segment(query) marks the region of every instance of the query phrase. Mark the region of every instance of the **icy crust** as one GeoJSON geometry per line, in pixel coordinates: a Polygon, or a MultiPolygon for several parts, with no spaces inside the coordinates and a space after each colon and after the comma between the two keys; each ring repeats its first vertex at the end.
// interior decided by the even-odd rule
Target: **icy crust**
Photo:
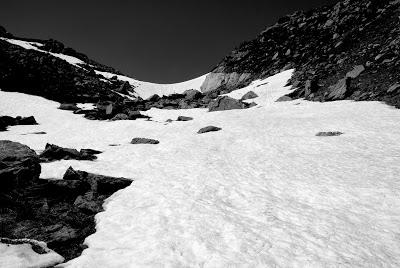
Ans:
{"type": "Polygon", "coordinates": [[[58,264],[63,262],[64,258],[55,252],[47,248],[46,243],[34,240],[28,239],[17,239],[13,240],[9,239],[0,239],[0,267],[5,268],[36,268],[51,267],[58,264]]]}
{"type": "Polygon", "coordinates": [[[326,103],[317,103],[300,100],[276,103],[275,99],[291,90],[285,86],[289,73],[282,73],[263,81],[255,82],[247,88],[232,94],[242,95],[252,89],[259,97],[256,101],[259,105],[249,109],[208,113],[206,109],[174,110],[152,109],[146,112],[155,121],[90,121],[66,111],[58,110],[58,104],[41,98],[17,93],[0,92],[0,112],[13,116],[34,115],[40,125],[11,127],[9,131],[0,133],[0,138],[18,141],[40,151],[48,141],[65,147],[98,149],[105,152],[94,162],[62,161],[42,165],[42,177],[59,179],[67,167],[105,175],[138,178],[133,184],[109,198],[105,206],[105,211],[97,215],[97,232],[86,239],[89,248],[79,257],[61,266],[70,268],[115,267],[400,267],[400,241],[399,237],[400,215],[400,164],[400,111],[377,102],[360,102],[342,101],[326,103]],[[131,145],[132,137],[144,137],[160,140],[158,145],[131,145]],[[221,127],[221,131],[198,135],[197,130],[210,125],[221,127]],[[335,137],[315,137],[320,131],[341,131],[343,135],[335,137]],[[179,116],[194,117],[192,121],[166,123],[166,119],[175,119],[179,116]],[[20,135],[36,131],[46,131],[48,135],[20,135]]]}

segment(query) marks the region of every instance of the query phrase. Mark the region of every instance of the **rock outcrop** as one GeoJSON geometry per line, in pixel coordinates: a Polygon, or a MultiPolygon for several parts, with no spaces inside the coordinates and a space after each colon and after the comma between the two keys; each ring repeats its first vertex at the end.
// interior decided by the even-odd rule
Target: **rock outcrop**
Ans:
{"type": "Polygon", "coordinates": [[[0,237],[15,239],[27,238],[46,242],[49,248],[60,254],[67,260],[74,258],[80,255],[85,246],[83,244],[85,238],[95,232],[95,215],[103,210],[102,205],[105,199],[115,192],[130,185],[132,181],[128,179],[111,177],[88,173],[83,171],[77,171],[70,168],[66,171],[63,180],[53,180],[39,179],[40,171],[39,157],[28,147],[18,143],[7,141],[0,141],[0,237]]]}
{"type": "Polygon", "coordinates": [[[40,158],[41,162],[51,162],[59,160],[89,160],[89,161],[97,159],[98,158],[94,155],[102,152],[90,149],[83,149],[80,151],[70,148],[65,148],[52,144],[46,144],[45,149],[40,155],[40,158]]]}
{"type": "Polygon", "coordinates": [[[18,116],[14,118],[15,117],[5,116],[0,116],[0,131],[6,131],[8,126],[23,125],[36,125],[38,124],[33,116],[25,117],[18,116]]]}
{"type": "Polygon", "coordinates": [[[211,102],[208,106],[210,112],[219,111],[229,110],[238,109],[242,109],[249,108],[250,104],[240,101],[242,100],[237,100],[233,98],[226,96],[220,96],[215,100],[211,102]]]}

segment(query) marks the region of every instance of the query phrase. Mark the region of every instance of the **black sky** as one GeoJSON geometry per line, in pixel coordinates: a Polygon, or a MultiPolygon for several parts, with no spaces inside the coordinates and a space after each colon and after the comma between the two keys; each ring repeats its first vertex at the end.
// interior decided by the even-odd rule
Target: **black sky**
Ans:
{"type": "Polygon", "coordinates": [[[46,39],[56,39],[104,64],[112,66],[133,77],[143,80],[155,82],[176,82],[196,77],[207,72],[221,60],[226,54],[243,41],[253,38],[266,27],[275,23],[279,17],[300,9],[305,10],[336,1],[334,0],[193,0],[139,0],[135,1],[121,0],[70,0],[66,1],[44,0],[5,0],[0,4],[0,24],[13,34],[19,36],[46,39]]]}

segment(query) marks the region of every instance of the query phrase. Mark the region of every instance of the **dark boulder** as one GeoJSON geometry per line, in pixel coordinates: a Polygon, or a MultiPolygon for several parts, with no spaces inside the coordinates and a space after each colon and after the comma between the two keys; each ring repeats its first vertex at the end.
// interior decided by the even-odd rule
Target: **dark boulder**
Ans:
{"type": "Polygon", "coordinates": [[[209,132],[213,132],[220,131],[222,128],[217,127],[213,126],[209,126],[202,128],[196,133],[201,134],[209,132]]]}
{"type": "Polygon", "coordinates": [[[189,121],[194,119],[191,117],[183,116],[179,116],[176,121],[189,121]]]}
{"type": "Polygon", "coordinates": [[[277,99],[276,102],[283,102],[292,101],[292,98],[288,96],[284,95],[286,96],[283,96],[277,99]]]}
{"type": "Polygon", "coordinates": [[[58,53],[62,53],[64,49],[64,44],[58,41],[53,39],[49,39],[44,42],[44,46],[40,48],[49,52],[58,53]]]}
{"type": "Polygon", "coordinates": [[[13,188],[23,186],[33,181],[38,180],[41,170],[39,158],[35,152],[27,146],[22,144],[10,141],[4,140],[0,140],[0,191],[4,191],[13,188]]]}
{"type": "Polygon", "coordinates": [[[72,103],[63,103],[57,108],[63,110],[75,111],[79,110],[79,109],[76,104],[72,103]]]}
{"type": "Polygon", "coordinates": [[[128,115],[127,115],[123,113],[118,113],[120,114],[116,114],[112,119],[111,117],[111,121],[127,120],[129,119],[128,115]]]}
{"type": "Polygon", "coordinates": [[[17,125],[36,125],[38,124],[33,116],[28,116],[30,117],[19,117],[15,118],[17,119],[17,125]]]}
{"type": "Polygon", "coordinates": [[[227,96],[219,96],[215,101],[211,102],[210,103],[208,106],[210,112],[217,111],[229,110],[238,109],[242,109],[247,108],[248,105],[247,104],[240,101],[227,96]]]}
{"type": "Polygon", "coordinates": [[[320,132],[316,134],[316,136],[323,137],[335,136],[339,136],[343,134],[343,133],[338,131],[335,131],[331,132],[320,132]]]}
{"type": "Polygon", "coordinates": [[[255,92],[251,91],[248,92],[242,96],[241,100],[245,100],[257,98],[258,96],[255,92]]]}
{"type": "Polygon", "coordinates": [[[203,97],[204,96],[200,91],[192,89],[184,91],[184,95],[186,100],[191,101],[199,99],[203,97]]]}
{"type": "Polygon", "coordinates": [[[131,144],[159,144],[159,141],[154,139],[144,138],[133,138],[131,142],[131,144]]]}
{"type": "Polygon", "coordinates": [[[45,150],[40,154],[40,160],[43,162],[50,162],[60,160],[94,160],[98,158],[94,155],[95,154],[90,153],[87,149],[79,152],[75,149],[69,148],[64,148],[56,145],[50,144],[46,144],[45,150]]]}

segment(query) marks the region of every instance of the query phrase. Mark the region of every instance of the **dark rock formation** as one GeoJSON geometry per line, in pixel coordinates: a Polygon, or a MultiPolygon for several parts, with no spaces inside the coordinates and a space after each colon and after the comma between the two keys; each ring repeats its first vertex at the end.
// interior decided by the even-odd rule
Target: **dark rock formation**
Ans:
{"type": "Polygon", "coordinates": [[[320,132],[315,135],[317,136],[324,137],[335,136],[339,136],[343,134],[344,133],[337,131],[333,131],[335,132],[320,132]]]}
{"type": "Polygon", "coordinates": [[[289,95],[292,99],[303,98],[313,101],[327,101],[343,99],[362,100],[380,100],[400,108],[400,90],[387,92],[391,86],[400,83],[400,32],[400,2],[389,0],[342,0],[334,4],[304,12],[296,12],[281,19],[274,25],[266,29],[253,40],[243,43],[221,61],[207,78],[202,87],[203,93],[212,90],[223,93],[246,86],[252,81],[270,76],[287,69],[295,68],[294,74],[290,82],[296,90],[289,95]]]}
{"type": "Polygon", "coordinates": [[[293,101],[291,100],[293,99],[288,96],[283,96],[279,98],[275,101],[278,102],[282,102],[293,101]]]}
{"type": "Polygon", "coordinates": [[[94,155],[99,153],[99,151],[97,151],[89,149],[83,149],[80,151],[75,150],[77,149],[65,148],[51,144],[46,144],[45,150],[40,154],[40,158],[41,162],[50,162],[60,160],[94,160],[98,158],[94,155]]]}
{"type": "Polygon", "coordinates": [[[127,179],[103,176],[75,170],[69,168],[65,174],[63,180],[51,180],[39,179],[40,172],[39,157],[26,146],[8,141],[0,141],[0,237],[7,237],[13,239],[28,238],[46,242],[49,248],[60,254],[68,260],[79,256],[84,248],[83,242],[86,237],[95,232],[95,215],[101,211],[104,200],[116,191],[124,188],[130,185],[132,181],[127,179]]]}
{"type": "Polygon", "coordinates": [[[79,110],[79,109],[76,104],[72,103],[64,103],[60,104],[60,105],[58,109],[65,110],[75,111],[79,110]]]}
{"type": "Polygon", "coordinates": [[[255,92],[251,91],[248,92],[242,96],[241,100],[245,100],[257,98],[258,96],[255,92]]]}
{"type": "Polygon", "coordinates": [[[116,115],[110,120],[115,121],[123,120],[127,120],[129,119],[128,115],[127,115],[123,113],[120,113],[116,115]]]}
{"type": "Polygon", "coordinates": [[[5,190],[16,187],[21,187],[33,181],[38,179],[41,171],[41,167],[39,162],[39,158],[34,151],[27,146],[12,141],[0,140],[0,188],[5,190]]]}
{"type": "Polygon", "coordinates": [[[6,131],[8,126],[23,125],[36,125],[38,124],[33,116],[25,117],[18,116],[14,118],[15,117],[5,116],[0,116],[0,131],[6,131]]]}
{"type": "Polygon", "coordinates": [[[191,117],[183,116],[179,116],[176,121],[189,121],[194,119],[191,117]]]}
{"type": "Polygon", "coordinates": [[[237,100],[227,96],[220,96],[215,100],[211,102],[210,103],[208,107],[210,112],[237,109],[244,109],[249,107],[249,104],[246,103],[239,100],[237,100]]]}
{"type": "Polygon", "coordinates": [[[144,138],[133,138],[131,142],[131,144],[159,144],[159,141],[154,139],[144,138]]]}
{"type": "Polygon", "coordinates": [[[202,128],[196,133],[200,134],[207,133],[207,132],[211,132],[220,131],[222,128],[217,127],[213,126],[208,126],[203,128],[202,128]]]}

